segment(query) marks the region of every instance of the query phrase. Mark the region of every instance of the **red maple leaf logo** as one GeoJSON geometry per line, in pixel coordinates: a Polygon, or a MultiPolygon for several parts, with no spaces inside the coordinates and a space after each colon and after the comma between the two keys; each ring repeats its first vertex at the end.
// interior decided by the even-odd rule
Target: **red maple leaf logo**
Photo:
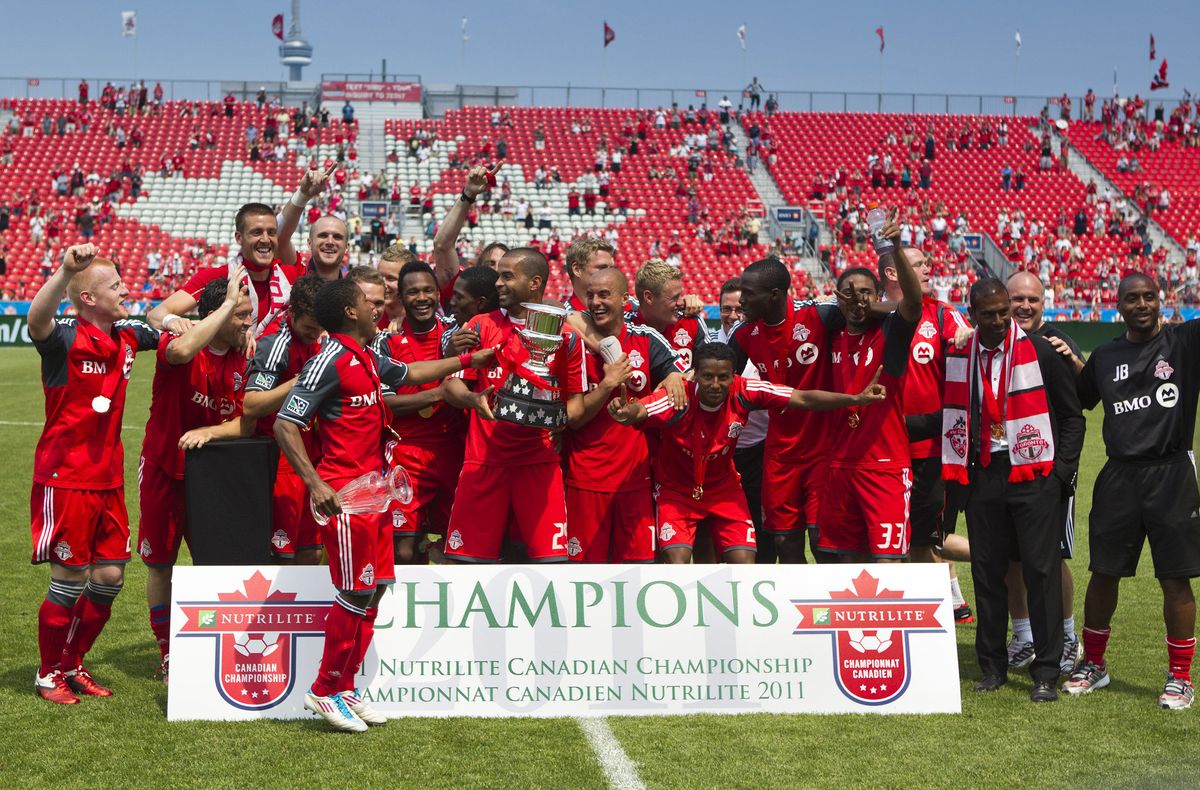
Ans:
{"type": "Polygon", "coordinates": [[[853,588],[840,591],[831,591],[830,595],[831,599],[852,599],[856,598],[877,599],[898,599],[903,597],[903,593],[880,588],[878,580],[872,576],[864,569],[853,581],[853,588]]]}
{"type": "Polygon", "coordinates": [[[252,600],[268,602],[294,601],[297,597],[297,593],[286,593],[278,591],[271,592],[271,583],[257,570],[252,576],[243,583],[244,592],[240,591],[231,593],[218,593],[218,599],[222,601],[247,601],[252,600]]]}

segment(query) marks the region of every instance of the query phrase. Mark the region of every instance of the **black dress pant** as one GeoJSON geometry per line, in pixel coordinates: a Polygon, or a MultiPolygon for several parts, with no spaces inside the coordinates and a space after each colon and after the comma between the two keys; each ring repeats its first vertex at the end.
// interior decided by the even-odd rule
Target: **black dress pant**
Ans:
{"type": "Polygon", "coordinates": [[[972,466],[965,507],[978,618],[976,644],[977,656],[983,675],[1007,676],[1006,640],[1008,617],[1008,592],[1005,579],[1011,559],[1022,563],[1036,657],[1029,670],[1034,681],[1057,681],[1063,647],[1061,581],[1060,522],[1062,488],[1056,478],[1039,476],[1034,481],[1009,483],[1010,462],[1006,454],[993,454],[989,467],[972,466]]]}

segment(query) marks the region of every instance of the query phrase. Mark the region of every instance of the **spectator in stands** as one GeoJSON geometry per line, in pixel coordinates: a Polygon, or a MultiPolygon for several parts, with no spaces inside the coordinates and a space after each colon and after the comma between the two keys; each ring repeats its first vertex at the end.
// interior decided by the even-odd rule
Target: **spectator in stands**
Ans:
{"type": "Polygon", "coordinates": [[[1013,170],[1009,164],[1005,164],[1001,170],[1002,190],[1006,192],[1010,190],[1013,173],[1013,170]]]}
{"type": "Polygon", "coordinates": [[[540,123],[535,129],[533,134],[534,138],[534,146],[535,150],[545,150],[545,134],[544,129],[540,123]]]}
{"type": "Polygon", "coordinates": [[[918,169],[920,180],[919,185],[921,189],[929,189],[931,184],[932,167],[929,159],[923,159],[918,169]]]}
{"type": "Polygon", "coordinates": [[[347,99],[342,108],[342,120],[343,124],[348,126],[354,123],[354,109],[349,100],[347,99]]]}
{"type": "Polygon", "coordinates": [[[724,95],[718,104],[719,113],[718,114],[719,121],[722,125],[726,125],[730,124],[732,103],[729,99],[727,95],[724,95]]]}
{"type": "Polygon", "coordinates": [[[1021,191],[1025,188],[1026,176],[1022,168],[1019,164],[1013,176],[1014,180],[1013,185],[1015,191],[1021,191]]]}
{"type": "Polygon", "coordinates": [[[744,89],[744,95],[748,98],[749,108],[752,111],[759,109],[761,98],[764,89],[756,76],[754,76],[750,84],[744,89]]]}

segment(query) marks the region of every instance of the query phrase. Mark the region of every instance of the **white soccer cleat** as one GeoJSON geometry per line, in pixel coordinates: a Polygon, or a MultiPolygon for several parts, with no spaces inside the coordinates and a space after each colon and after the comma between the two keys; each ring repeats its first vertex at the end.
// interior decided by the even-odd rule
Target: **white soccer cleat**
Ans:
{"type": "Polygon", "coordinates": [[[1194,689],[1191,682],[1168,673],[1163,693],[1158,697],[1158,705],[1164,709],[1179,710],[1191,708],[1194,698],[1194,689]]]}
{"type": "Polygon", "coordinates": [[[386,724],[389,719],[377,711],[359,695],[358,690],[354,690],[342,692],[341,696],[347,707],[363,721],[369,725],[382,726],[386,724]]]}
{"type": "Polygon", "coordinates": [[[305,697],[305,708],[323,718],[337,730],[345,732],[364,732],[369,728],[366,723],[348,708],[341,695],[335,693],[328,696],[316,695],[310,688],[305,697]]]}
{"type": "Polygon", "coordinates": [[[1084,659],[1076,668],[1069,679],[1062,686],[1062,691],[1072,696],[1077,696],[1090,693],[1095,690],[1108,686],[1111,680],[1106,668],[1084,659]]]}

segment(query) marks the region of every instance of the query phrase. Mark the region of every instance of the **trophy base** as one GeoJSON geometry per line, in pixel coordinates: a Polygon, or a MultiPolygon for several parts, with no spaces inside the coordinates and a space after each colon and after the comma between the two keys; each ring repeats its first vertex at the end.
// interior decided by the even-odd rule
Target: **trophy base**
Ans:
{"type": "Polygon", "coordinates": [[[564,427],[567,421],[566,408],[558,393],[539,388],[520,376],[510,374],[497,394],[493,407],[493,411],[497,419],[525,426],[546,429],[564,427]]]}

